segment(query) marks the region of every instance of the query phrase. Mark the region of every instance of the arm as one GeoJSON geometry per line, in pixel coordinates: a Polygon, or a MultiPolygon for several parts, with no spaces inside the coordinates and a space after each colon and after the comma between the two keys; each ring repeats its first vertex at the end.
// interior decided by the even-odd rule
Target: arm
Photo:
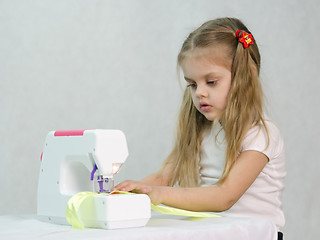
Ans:
{"type": "Polygon", "coordinates": [[[245,151],[240,154],[224,183],[215,186],[190,188],[178,188],[163,186],[151,186],[142,182],[126,181],[116,186],[117,190],[137,192],[138,193],[144,193],[148,194],[154,204],[162,203],[166,205],[183,209],[194,211],[224,211],[232,207],[246,191],[255,180],[262,170],[268,161],[268,158],[262,153],[255,151],[245,151]]]}

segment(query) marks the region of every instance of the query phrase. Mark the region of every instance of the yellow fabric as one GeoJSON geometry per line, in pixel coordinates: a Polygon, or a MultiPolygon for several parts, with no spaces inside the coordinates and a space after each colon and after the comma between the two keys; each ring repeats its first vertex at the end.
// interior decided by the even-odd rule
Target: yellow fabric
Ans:
{"type": "Polygon", "coordinates": [[[216,217],[220,217],[222,216],[214,214],[202,212],[197,212],[189,211],[172,207],[162,206],[151,204],[151,209],[155,211],[163,214],[174,215],[184,216],[201,218],[216,217]]]}
{"type": "Polygon", "coordinates": [[[69,200],[67,204],[66,213],[66,218],[70,225],[78,229],[84,229],[83,223],[82,222],[79,216],[79,210],[82,203],[92,197],[96,195],[98,193],[90,192],[81,192],[77,194],[76,194],[72,197],[69,200]]]}
{"type": "MultiPolygon", "coordinates": [[[[70,225],[75,228],[80,229],[84,229],[83,223],[82,222],[79,216],[79,212],[80,206],[93,197],[99,193],[91,192],[81,192],[74,195],[74,196],[70,198],[67,204],[66,213],[66,218],[70,225]]],[[[215,217],[221,217],[221,216],[213,214],[200,212],[196,212],[179,209],[170,207],[164,206],[155,205],[151,203],[151,209],[162,214],[176,215],[192,217],[200,218],[215,217]]],[[[132,194],[134,193],[119,191],[114,191],[109,194],[107,193],[101,193],[102,195],[119,194],[132,194]]]]}

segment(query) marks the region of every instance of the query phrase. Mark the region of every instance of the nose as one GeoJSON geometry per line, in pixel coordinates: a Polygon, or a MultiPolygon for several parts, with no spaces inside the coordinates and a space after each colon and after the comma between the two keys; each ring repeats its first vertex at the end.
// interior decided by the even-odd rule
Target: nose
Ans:
{"type": "Polygon", "coordinates": [[[208,96],[208,92],[206,86],[200,85],[198,85],[195,93],[197,97],[201,98],[202,97],[206,97],[208,96]]]}

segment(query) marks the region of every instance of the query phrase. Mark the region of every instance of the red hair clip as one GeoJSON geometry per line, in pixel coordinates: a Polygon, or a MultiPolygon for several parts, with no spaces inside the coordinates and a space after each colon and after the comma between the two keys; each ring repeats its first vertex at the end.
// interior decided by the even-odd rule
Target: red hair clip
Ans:
{"type": "Polygon", "coordinates": [[[250,34],[242,30],[238,30],[236,33],[236,35],[238,38],[239,42],[243,43],[244,48],[246,48],[253,44],[253,39],[254,39],[252,35],[253,34],[250,34]],[[239,33],[242,32],[242,33],[240,36],[239,33]]]}

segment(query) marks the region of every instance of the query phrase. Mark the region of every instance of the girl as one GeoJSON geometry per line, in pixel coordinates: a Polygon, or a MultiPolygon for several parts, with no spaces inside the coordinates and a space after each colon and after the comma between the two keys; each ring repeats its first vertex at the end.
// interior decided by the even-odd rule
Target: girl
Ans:
{"type": "Polygon", "coordinates": [[[278,129],[263,113],[262,90],[259,80],[260,56],[257,44],[249,31],[240,20],[232,18],[222,18],[207,22],[191,33],[185,41],[178,56],[178,65],[182,70],[187,83],[179,116],[176,143],[171,153],[160,170],[140,181],[125,181],[116,186],[115,190],[129,191],[148,194],[154,204],[163,204],[192,211],[221,212],[227,216],[265,217],[271,219],[279,229],[284,226],[284,215],[282,210],[281,195],[284,188],[285,164],[284,145],[278,129]]]}

